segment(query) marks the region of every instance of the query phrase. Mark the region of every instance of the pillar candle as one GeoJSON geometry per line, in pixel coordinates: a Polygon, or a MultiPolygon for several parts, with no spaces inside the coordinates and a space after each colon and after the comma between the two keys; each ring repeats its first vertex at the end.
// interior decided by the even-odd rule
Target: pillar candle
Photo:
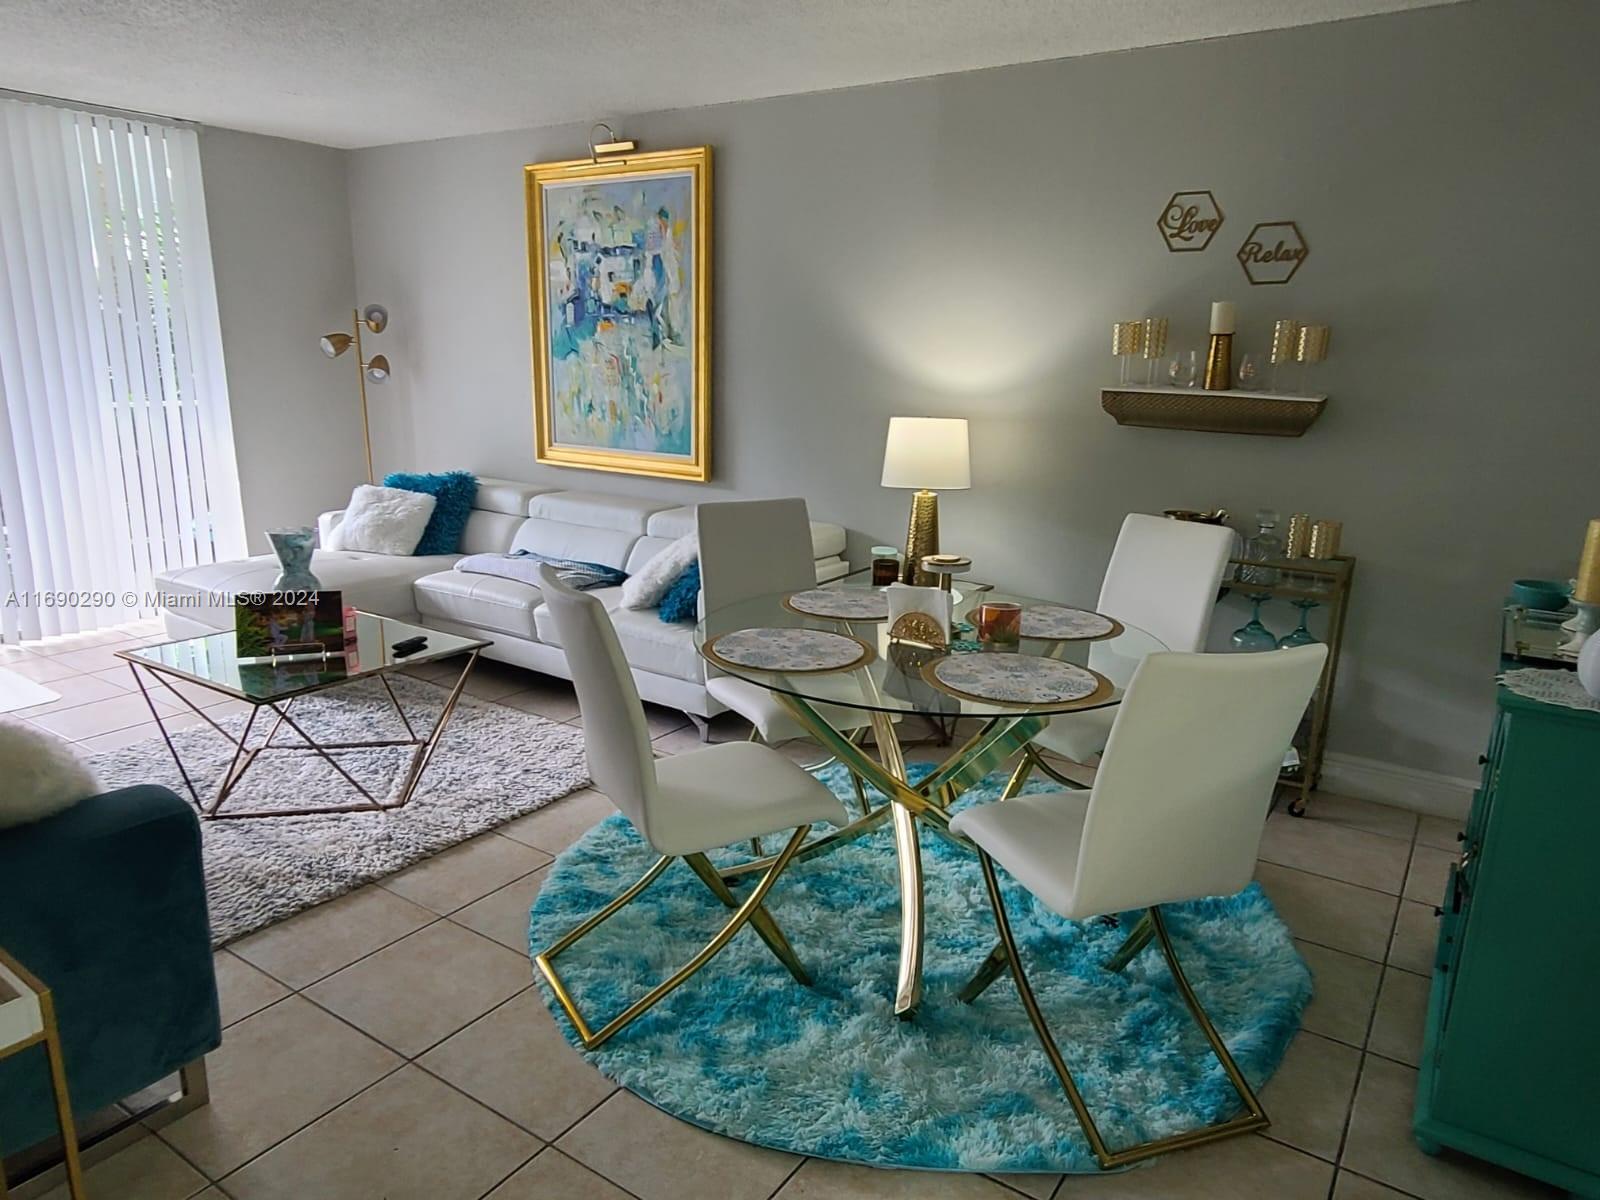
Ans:
{"type": "Polygon", "coordinates": [[[1577,580],[1573,598],[1581,603],[1600,604],[1600,518],[1593,518],[1589,523],[1577,574],[1577,580]]]}
{"type": "Polygon", "coordinates": [[[1231,302],[1219,301],[1212,304],[1209,332],[1213,334],[1231,334],[1235,332],[1235,305],[1231,302]]]}

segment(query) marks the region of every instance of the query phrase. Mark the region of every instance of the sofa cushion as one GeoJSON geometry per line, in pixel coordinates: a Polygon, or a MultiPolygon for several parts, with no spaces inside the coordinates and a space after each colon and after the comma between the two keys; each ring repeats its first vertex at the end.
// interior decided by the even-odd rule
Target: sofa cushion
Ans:
{"type": "Polygon", "coordinates": [[[417,492],[433,496],[437,502],[422,535],[412,553],[427,555],[458,552],[465,524],[472,509],[478,485],[476,477],[469,472],[459,470],[442,473],[416,473],[394,472],[385,476],[382,486],[417,492]]]}
{"type": "Polygon", "coordinates": [[[492,512],[522,517],[528,515],[529,505],[533,498],[553,489],[545,488],[518,481],[492,477],[480,477],[473,505],[475,510],[492,512]]]}
{"type": "MultiPolygon", "coordinates": [[[[620,588],[607,588],[588,593],[600,599],[609,613],[626,659],[633,669],[696,683],[704,680],[703,662],[694,643],[694,626],[689,624],[665,624],[654,609],[631,611],[620,608],[620,588]]],[[[558,647],[561,643],[548,608],[541,605],[535,612],[535,623],[541,641],[558,647]]]]}
{"type": "MultiPolygon", "coordinates": [[[[696,506],[690,505],[661,510],[651,515],[646,527],[646,533],[652,538],[671,540],[696,531],[696,506]]],[[[842,526],[828,522],[810,521],[814,559],[820,559],[844,555],[847,534],[842,526]]]]}
{"type": "Polygon", "coordinates": [[[597,492],[560,491],[545,493],[533,498],[528,505],[528,515],[577,525],[643,535],[651,514],[669,506],[665,502],[597,492]]]}
{"type": "Polygon", "coordinates": [[[647,524],[646,533],[651,537],[672,540],[697,531],[696,505],[686,505],[661,510],[652,514],[647,524]]]}
{"type": "Polygon", "coordinates": [[[810,521],[814,558],[821,559],[844,555],[846,547],[846,533],[842,526],[829,522],[810,521]]]}
{"type": "MultiPolygon", "coordinates": [[[[389,556],[350,551],[316,550],[310,567],[324,588],[341,590],[345,605],[405,620],[415,616],[412,582],[423,576],[451,568],[458,556],[389,556]]],[[[216,629],[234,628],[233,598],[238,594],[270,591],[281,567],[274,554],[253,557],[180,569],[156,576],[156,588],[163,596],[161,607],[216,629]]]]}
{"type": "Polygon", "coordinates": [[[376,485],[358,485],[327,542],[328,549],[360,551],[393,556],[410,556],[415,553],[437,504],[436,497],[424,493],[376,485]]]}
{"type": "Polygon", "coordinates": [[[435,617],[487,630],[536,641],[535,611],[542,603],[542,596],[536,586],[497,576],[468,573],[451,569],[437,572],[417,580],[414,587],[415,608],[424,617],[435,617]]]}
{"type": "Polygon", "coordinates": [[[629,552],[637,538],[633,533],[536,517],[525,520],[515,535],[510,550],[524,549],[549,557],[574,559],[622,569],[628,560],[629,552]]]}
{"type": "Polygon", "coordinates": [[[459,549],[462,554],[495,553],[504,553],[509,551],[518,531],[528,518],[524,516],[507,514],[499,512],[474,509],[469,516],[461,538],[459,549]]]}
{"type": "Polygon", "coordinates": [[[672,544],[676,539],[647,536],[638,538],[630,550],[624,568],[630,576],[639,573],[649,561],[672,544]]]}

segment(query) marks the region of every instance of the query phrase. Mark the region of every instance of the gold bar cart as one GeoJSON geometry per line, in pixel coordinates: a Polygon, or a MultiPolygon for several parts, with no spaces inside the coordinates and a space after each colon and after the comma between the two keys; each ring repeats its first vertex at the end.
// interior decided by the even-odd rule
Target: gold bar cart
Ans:
{"type": "Polygon", "coordinates": [[[1284,768],[1279,783],[1297,791],[1287,808],[1292,816],[1305,816],[1311,792],[1319,785],[1326,748],[1328,727],[1356,560],[1353,556],[1340,556],[1328,559],[1276,559],[1258,563],[1234,557],[1228,561],[1233,568],[1271,568],[1279,572],[1277,582],[1269,584],[1230,579],[1222,581],[1223,593],[1236,592],[1240,594],[1286,600],[1313,600],[1328,608],[1326,644],[1329,652],[1322,675],[1307,712],[1296,733],[1294,744],[1300,759],[1298,766],[1284,768]]]}

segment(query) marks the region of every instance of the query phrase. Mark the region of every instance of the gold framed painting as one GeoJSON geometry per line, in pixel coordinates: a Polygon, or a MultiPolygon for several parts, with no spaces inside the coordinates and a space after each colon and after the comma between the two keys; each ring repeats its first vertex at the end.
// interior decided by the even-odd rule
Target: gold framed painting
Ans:
{"type": "Polygon", "coordinates": [[[709,363],[711,147],[702,147],[528,165],[524,168],[528,230],[536,458],[539,462],[703,482],[710,476],[710,390],[709,363]]]}

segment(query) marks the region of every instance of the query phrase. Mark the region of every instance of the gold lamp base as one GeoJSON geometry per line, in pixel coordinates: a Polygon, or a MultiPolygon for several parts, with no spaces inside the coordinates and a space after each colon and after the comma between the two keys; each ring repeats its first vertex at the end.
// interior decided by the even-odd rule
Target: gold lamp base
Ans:
{"type": "Polygon", "coordinates": [[[913,494],[908,525],[905,555],[901,573],[902,582],[926,587],[935,583],[935,577],[920,567],[924,556],[939,553],[939,543],[937,493],[922,488],[913,494]]]}

